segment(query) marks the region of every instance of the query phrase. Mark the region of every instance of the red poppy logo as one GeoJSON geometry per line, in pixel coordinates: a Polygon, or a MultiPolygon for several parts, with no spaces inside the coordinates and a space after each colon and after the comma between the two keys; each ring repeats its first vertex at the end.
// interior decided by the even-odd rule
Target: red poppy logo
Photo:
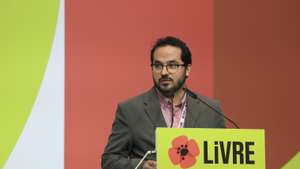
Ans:
{"type": "Polygon", "coordinates": [[[197,144],[195,140],[193,139],[188,140],[188,139],[186,136],[182,135],[183,136],[176,137],[172,142],[172,148],[170,148],[168,152],[169,156],[170,159],[173,164],[176,165],[180,164],[180,167],[183,169],[191,167],[196,163],[196,156],[198,156],[200,152],[197,144]]]}

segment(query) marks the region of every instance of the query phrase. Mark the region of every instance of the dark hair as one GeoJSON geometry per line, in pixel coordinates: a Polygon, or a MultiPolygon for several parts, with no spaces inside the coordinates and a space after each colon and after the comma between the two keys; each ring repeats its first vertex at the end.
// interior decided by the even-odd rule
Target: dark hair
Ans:
{"type": "Polygon", "coordinates": [[[157,48],[166,46],[168,45],[180,48],[181,50],[181,59],[187,67],[188,64],[192,64],[192,60],[191,55],[192,55],[189,49],[185,43],[186,42],[184,42],[178,38],[170,36],[166,36],[168,37],[164,37],[157,40],[153,46],[153,48],[151,50],[151,64],[153,61],[153,57],[154,53],[157,48]]]}

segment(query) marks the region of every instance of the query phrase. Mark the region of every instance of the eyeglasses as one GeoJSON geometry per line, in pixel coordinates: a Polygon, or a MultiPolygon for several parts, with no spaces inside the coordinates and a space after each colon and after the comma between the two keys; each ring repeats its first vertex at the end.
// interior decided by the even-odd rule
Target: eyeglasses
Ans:
{"type": "Polygon", "coordinates": [[[161,73],[164,67],[166,67],[167,71],[171,74],[176,73],[183,65],[183,67],[187,65],[183,64],[179,64],[175,63],[165,64],[158,63],[155,63],[151,64],[151,66],[154,72],[155,71],[157,73],[161,73]]]}

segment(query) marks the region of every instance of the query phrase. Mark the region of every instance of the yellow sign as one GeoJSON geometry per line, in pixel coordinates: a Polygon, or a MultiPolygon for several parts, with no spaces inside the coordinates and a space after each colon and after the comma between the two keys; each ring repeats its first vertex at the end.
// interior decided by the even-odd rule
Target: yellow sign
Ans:
{"type": "Polygon", "coordinates": [[[157,168],[158,169],[233,169],[265,169],[265,137],[264,130],[260,129],[220,129],[186,128],[157,128],[156,133],[157,168]]]}

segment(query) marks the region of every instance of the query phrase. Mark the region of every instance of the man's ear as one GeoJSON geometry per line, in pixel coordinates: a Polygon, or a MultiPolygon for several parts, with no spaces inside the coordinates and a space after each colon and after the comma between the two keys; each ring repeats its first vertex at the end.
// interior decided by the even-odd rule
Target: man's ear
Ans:
{"type": "Polygon", "coordinates": [[[191,64],[188,64],[186,67],[186,72],[185,76],[188,77],[189,77],[191,69],[191,64]]]}

